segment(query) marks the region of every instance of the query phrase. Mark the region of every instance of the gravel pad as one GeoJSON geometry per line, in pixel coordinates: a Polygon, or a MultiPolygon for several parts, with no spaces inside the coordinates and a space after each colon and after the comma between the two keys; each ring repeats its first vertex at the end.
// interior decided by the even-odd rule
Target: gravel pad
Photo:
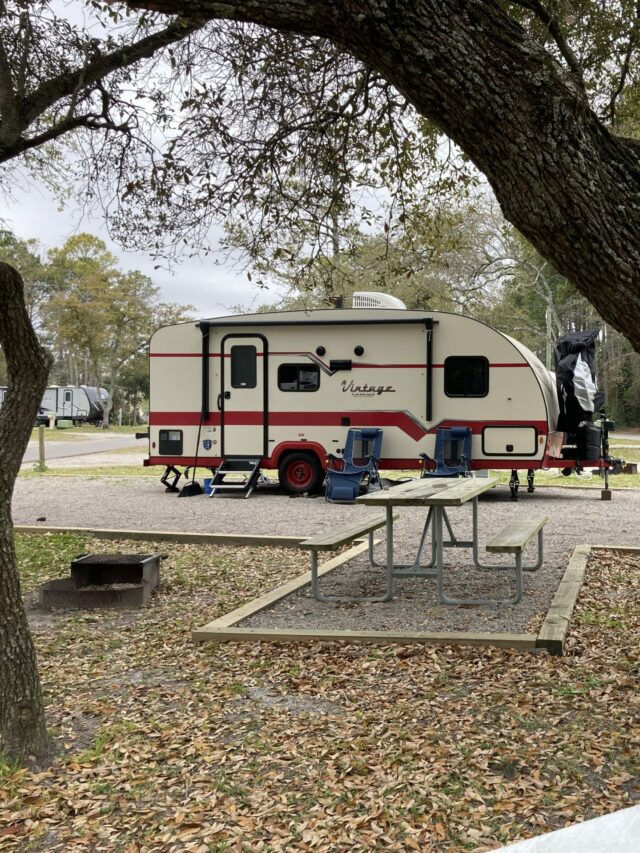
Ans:
{"type": "MultiPolygon", "coordinates": [[[[574,547],[580,543],[640,546],[640,490],[614,491],[612,501],[600,501],[600,490],[540,488],[532,495],[523,493],[517,503],[510,500],[508,487],[500,486],[480,498],[479,511],[481,542],[497,532],[513,518],[534,513],[550,516],[544,536],[545,559],[541,570],[525,574],[523,599],[518,606],[438,606],[435,594],[435,579],[396,579],[394,601],[381,604],[316,603],[307,587],[243,622],[242,627],[333,629],[338,630],[519,632],[536,629],[549,606],[574,547]]],[[[156,480],[71,477],[67,478],[26,478],[17,480],[13,502],[13,520],[16,525],[33,525],[43,518],[42,526],[71,526],[115,529],[307,536],[379,513],[370,507],[326,503],[323,498],[292,497],[273,491],[257,492],[248,499],[198,496],[184,499],[165,491],[156,480]]],[[[469,568],[470,550],[446,549],[446,593],[454,597],[508,595],[513,583],[514,571],[480,572],[469,568]]],[[[382,590],[383,569],[371,569],[364,554],[321,579],[321,591],[330,594],[379,594],[382,590]]],[[[402,509],[394,528],[396,562],[412,562],[426,516],[425,508],[411,507],[402,509]]],[[[471,504],[447,510],[456,535],[463,540],[471,537],[471,504]]],[[[378,562],[385,560],[384,533],[377,531],[382,541],[375,551],[378,562]]],[[[482,561],[510,563],[510,559],[487,554],[481,549],[482,561]]],[[[535,558],[535,538],[525,555],[525,564],[535,558]]],[[[301,560],[301,566],[309,565],[306,553],[301,560]]]]}

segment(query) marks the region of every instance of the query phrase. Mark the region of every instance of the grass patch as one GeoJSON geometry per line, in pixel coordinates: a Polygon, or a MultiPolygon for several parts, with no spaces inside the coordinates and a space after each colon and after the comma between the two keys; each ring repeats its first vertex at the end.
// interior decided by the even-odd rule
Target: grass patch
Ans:
{"type": "MultiPolygon", "coordinates": [[[[110,426],[107,430],[97,427],[92,424],[84,424],[67,429],[62,429],[45,427],[45,441],[79,441],[99,437],[104,434],[134,434],[137,432],[145,432],[149,428],[145,425],[141,426],[115,425],[110,426]]],[[[39,441],[39,427],[33,427],[30,441],[39,441]]]]}
{"type": "MultiPolygon", "coordinates": [[[[47,470],[42,472],[31,469],[21,469],[18,476],[22,478],[44,477],[48,478],[69,477],[94,479],[107,477],[123,478],[150,477],[160,480],[163,468],[150,468],[139,465],[115,465],[67,467],[61,467],[57,468],[47,467],[47,470]]],[[[208,470],[206,476],[211,476],[208,470]]],[[[180,481],[180,487],[184,481],[180,481]]]]}
{"type": "MultiPolygon", "coordinates": [[[[122,457],[122,464],[95,465],[91,466],[79,465],[72,467],[48,467],[43,472],[31,467],[20,471],[19,476],[28,478],[37,477],[80,477],[94,478],[110,476],[120,478],[148,477],[160,479],[164,470],[163,466],[145,467],[139,463],[126,465],[127,456],[147,450],[145,442],[141,441],[138,447],[124,448],[109,452],[122,457]]],[[[560,474],[560,468],[547,471],[535,471],[535,486],[551,486],[559,488],[587,488],[600,489],[604,488],[604,478],[597,473],[592,473],[590,478],[577,476],[573,473],[566,477],[560,474]]],[[[610,489],[640,488],[640,475],[612,474],[609,480],[610,489]]],[[[623,449],[613,450],[611,455],[629,462],[640,462],[640,443],[630,443],[623,449]]],[[[393,480],[420,476],[420,470],[380,471],[382,477],[393,480]]],[[[508,484],[511,475],[511,471],[491,471],[490,476],[496,477],[501,484],[508,484]]],[[[202,483],[203,478],[211,476],[211,468],[198,467],[196,478],[202,483]]],[[[111,430],[130,433],[144,431],[145,427],[120,427],[111,430]]],[[[520,486],[521,492],[526,490],[526,470],[519,470],[520,486]]],[[[81,440],[85,434],[97,428],[86,426],[77,431],[77,438],[81,440]]],[[[277,470],[264,470],[263,472],[270,480],[277,481],[277,470]]],[[[65,438],[64,431],[52,430],[47,433],[58,434],[65,438]]],[[[183,477],[178,484],[180,488],[186,481],[183,477]]]]}
{"type": "Polygon", "coordinates": [[[82,553],[88,553],[90,539],[86,537],[77,535],[73,533],[61,533],[54,536],[48,534],[36,535],[16,535],[15,540],[18,563],[20,567],[22,590],[29,593],[42,583],[60,576],[68,575],[71,561],[82,553]]]}

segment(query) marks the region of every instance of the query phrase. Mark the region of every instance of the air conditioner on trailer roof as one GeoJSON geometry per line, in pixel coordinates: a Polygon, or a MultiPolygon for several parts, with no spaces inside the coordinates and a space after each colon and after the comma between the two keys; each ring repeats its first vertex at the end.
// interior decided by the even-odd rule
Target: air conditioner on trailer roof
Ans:
{"type": "Polygon", "coordinates": [[[353,292],[352,308],[381,308],[406,309],[406,305],[398,298],[389,294],[376,292],[353,292]]]}

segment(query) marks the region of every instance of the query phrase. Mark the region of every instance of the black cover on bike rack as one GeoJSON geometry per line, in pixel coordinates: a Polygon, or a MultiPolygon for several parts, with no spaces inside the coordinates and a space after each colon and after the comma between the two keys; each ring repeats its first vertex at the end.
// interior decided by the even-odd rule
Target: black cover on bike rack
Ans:
{"type": "Polygon", "coordinates": [[[557,429],[575,435],[581,422],[592,420],[594,413],[600,409],[604,402],[604,394],[596,389],[595,344],[601,330],[597,330],[575,332],[565,335],[557,341],[554,350],[554,365],[560,410],[560,414],[557,429]],[[576,367],[588,368],[595,391],[592,401],[592,408],[582,406],[579,397],[584,401],[586,391],[584,387],[577,387],[580,382],[580,369],[576,377],[576,367]]]}

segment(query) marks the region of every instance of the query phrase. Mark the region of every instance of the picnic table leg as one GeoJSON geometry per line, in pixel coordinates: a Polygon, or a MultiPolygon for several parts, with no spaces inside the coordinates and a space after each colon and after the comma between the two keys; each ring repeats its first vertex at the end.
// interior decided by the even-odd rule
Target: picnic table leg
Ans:
{"type": "Polygon", "coordinates": [[[444,508],[439,506],[434,506],[434,513],[433,547],[435,556],[437,587],[437,597],[438,603],[445,603],[445,599],[443,587],[443,514],[444,508]]]}
{"type": "Polygon", "coordinates": [[[391,601],[393,594],[393,571],[394,567],[393,562],[393,508],[390,506],[386,506],[386,553],[387,563],[386,567],[387,587],[386,597],[382,600],[391,601]]]}
{"type": "MultiPolygon", "coordinates": [[[[414,564],[394,564],[394,576],[399,577],[422,577],[431,578],[436,576],[436,569],[435,529],[433,523],[434,507],[430,505],[415,558],[414,564]],[[428,533],[430,529],[432,534],[431,551],[431,557],[427,563],[421,562],[428,533]]],[[[441,507],[442,519],[447,529],[449,540],[445,543],[442,535],[442,547],[470,547],[472,543],[458,540],[453,529],[445,507],[441,507]]]]}
{"type": "MultiPolygon", "coordinates": [[[[432,578],[437,576],[436,536],[434,520],[436,511],[440,514],[441,531],[439,537],[442,548],[447,547],[463,548],[470,547],[475,543],[457,539],[445,507],[436,507],[430,506],[418,546],[414,562],[410,564],[394,564],[393,559],[393,534],[387,536],[387,546],[386,565],[378,562],[374,559],[372,548],[369,553],[369,560],[372,567],[391,569],[394,577],[417,577],[432,578]],[[427,563],[421,562],[428,534],[431,528],[431,557],[427,563]],[[447,542],[444,541],[444,528],[445,524],[449,538],[447,542]]],[[[387,530],[392,529],[393,520],[393,507],[386,507],[387,519],[387,530]]]]}
{"type": "MultiPolygon", "coordinates": [[[[432,548],[432,555],[428,563],[421,563],[421,559],[428,532],[432,525],[432,515],[433,511],[430,507],[423,529],[416,556],[413,563],[409,564],[395,564],[393,561],[393,553],[389,560],[389,539],[387,539],[387,555],[385,563],[380,563],[376,561],[371,550],[369,556],[370,565],[373,567],[388,569],[391,564],[394,577],[435,577],[435,556],[432,548]]],[[[387,508],[387,517],[389,517],[389,512],[391,508],[387,508]]],[[[393,552],[393,542],[391,542],[391,549],[393,552]]]]}
{"type": "MultiPolygon", "coordinates": [[[[519,603],[523,594],[523,570],[534,570],[522,566],[522,553],[515,553],[515,592],[512,597],[504,599],[474,598],[459,599],[451,598],[445,595],[443,585],[442,554],[442,523],[440,519],[439,524],[438,549],[437,600],[439,604],[458,605],[474,605],[503,604],[514,605],[519,603]]],[[[473,559],[476,566],[483,569],[487,568],[513,570],[513,565],[503,565],[490,567],[479,564],[478,555],[478,500],[474,497],[473,502],[473,559]]],[[[538,534],[538,545],[540,557],[535,569],[542,565],[542,528],[538,534]]]]}
{"type": "MultiPolygon", "coordinates": [[[[392,528],[393,520],[393,514],[386,519],[389,525],[388,530],[391,540],[391,548],[387,547],[387,555],[391,554],[391,565],[387,566],[386,579],[386,589],[383,595],[367,597],[346,595],[326,595],[320,592],[318,582],[318,553],[315,549],[311,551],[311,590],[313,598],[319,602],[328,603],[338,602],[351,603],[380,603],[390,601],[393,595],[393,564],[392,560],[393,550],[392,540],[393,536],[392,528]]],[[[373,550],[373,532],[370,532],[368,546],[370,560],[373,550]]]]}
{"type": "Polygon", "coordinates": [[[320,596],[318,588],[318,559],[316,551],[311,551],[311,589],[313,597],[317,600],[320,600],[320,596]]]}
{"type": "Polygon", "coordinates": [[[480,563],[479,554],[479,535],[478,512],[478,499],[474,498],[472,502],[473,530],[472,536],[473,546],[472,553],[474,565],[478,568],[487,568],[480,563]]]}
{"type": "MultiPolygon", "coordinates": [[[[428,531],[432,524],[433,508],[429,507],[427,518],[424,525],[416,556],[414,563],[410,568],[418,570],[419,568],[429,569],[433,568],[435,561],[435,557],[433,551],[429,563],[422,565],[421,563],[421,559],[428,531]]],[[[428,573],[431,575],[434,573],[428,573]]]]}
{"type": "Polygon", "coordinates": [[[431,557],[428,563],[421,563],[421,559],[429,530],[432,527],[433,509],[429,508],[426,520],[424,524],[415,559],[412,564],[393,564],[393,573],[394,577],[425,577],[430,578],[435,576],[435,558],[433,548],[431,557]]]}
{"type": "MultiPolygon", "coordinates": [[[[469,543],[458,540],[453,529],[447,513],[446,508],[442,507],[442,511],[443,519],[449,535],[449,542],[445,544],[449,547],[468,547],[469,543]]],[[[445,543],[443,541],[443,548],[445,543]]]]}
{"type": "Polygon", "coordinates": [[[516,567],[516,589],[513,604],[519,603],[523,594],[523,576],[522,553],[516,553],[515,557],[516,567]]]}

